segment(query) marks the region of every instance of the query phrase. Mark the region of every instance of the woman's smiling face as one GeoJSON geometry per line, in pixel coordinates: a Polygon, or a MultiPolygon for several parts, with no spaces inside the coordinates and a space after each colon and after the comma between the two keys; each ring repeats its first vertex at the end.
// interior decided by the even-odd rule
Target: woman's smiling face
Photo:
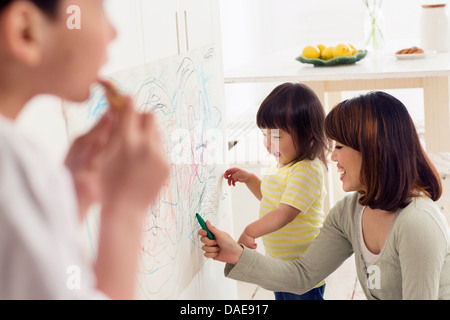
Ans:
{"type": "Polygon", "coordinates": [[[335,147],[331,155],[331,160],[337,162],[338,173],[339,171],[340,175],[340,179],[342,182],[342,186],[343,190],[347,192],[356,191],[360,191],[366,188],[361,184],[360,175],[362,163],[362,156],[360,152],[350,147],[344,145],[338,142],[335,142],[335,147]]]}

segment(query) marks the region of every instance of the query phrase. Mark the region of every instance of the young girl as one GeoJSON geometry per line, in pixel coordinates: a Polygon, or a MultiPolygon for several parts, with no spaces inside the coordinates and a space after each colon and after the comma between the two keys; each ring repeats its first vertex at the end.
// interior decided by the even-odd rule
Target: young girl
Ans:
{"type": "MultiPolygon", "coordinates": [[[[324,177],[321,162],[326,165],[326,152],[328,143],[323,130],[325,115],[323,108],[318,98],[310,88],[302,84],[285,83],[277,87],[263,102],[257,114],[257,125],[262,130],[267,151],[274,156],[276,160],[262,180],[255,175],[238,168],[226,170],[225,177],[230,185],[240,182],[245,183],[260,202],[260,219],[247,226],[238,241],[252,250],[256,248],[255,239],[261,237],[268,256],[284,260],[293,260],[308,247],[313,239],[319,234],[323,218],[323,206],[325,194],[324,177]]],[[[275,292],[276,300],[300,300],[323,299],[325,285],[322,281],[311,291],[302,295],[284,292],[275,292]]]]}
{"type": "Polygon", "coordinates": [[[152,115],[137,114],[129,97],[118,111],[109,111],[92,130],[75,142],[68,153],[65,167],[52,164],[38,147],[16,127],[15,121],[27,102],[38,94],[53,94],[67,100],[81,102],[89,97],[90,88],[97,80],[99,69],[105,61],[107,45],[115,36],[115,31],[109,23],[103,10],[102,0],[76,0],[82,15],[82,26],[80,30],[67,29],[67,8],[74,3],[68,0],[2,0],[0,4],[0,267],[0,299],[48,299],[133,298],[141,228],[146,211],[157,195],[168,174],[168,167],[164,160],[152,115]],[[102,204],[100,235],[96,264],[93,269],[84,258],[78,237],[79,225],[88,207],[95,202],[102,204]]]}

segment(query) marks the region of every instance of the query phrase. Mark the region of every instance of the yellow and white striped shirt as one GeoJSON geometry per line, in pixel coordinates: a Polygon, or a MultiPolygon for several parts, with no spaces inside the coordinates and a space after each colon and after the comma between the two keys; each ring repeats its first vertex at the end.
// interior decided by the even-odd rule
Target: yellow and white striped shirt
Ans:
{"type": "Polygon", "coordinates": [[[264,176],[261,185],[262,197],[260,207],[260,217],[279,207],[281,203],[289,205],[302,211],[293,221],[284,227],[276,231],[262,237],[263,242],[265,249],[267,255],[284,260],[292,260],[297,258],[300,253],[304,252],[318,234],[322,226],[324,215],[323,209],[324,199],[326,195],[323,170],[319,159],[311,160],[305,160],[289,164],[279,169],[276,164],[269,167],[267,174],[264,176]]]}

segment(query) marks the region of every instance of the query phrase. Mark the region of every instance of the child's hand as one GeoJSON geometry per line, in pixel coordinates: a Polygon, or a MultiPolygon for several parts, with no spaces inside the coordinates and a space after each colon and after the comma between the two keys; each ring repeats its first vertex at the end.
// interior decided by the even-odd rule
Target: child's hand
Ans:
{"type": "Polygon", "coordinates": [[[251,249],[256,249],[257,247],[257,243],[254,241],[256,240],[255,238],[250,236],[244,231],[241,235],[238,241],[238,243],[239,243],[251,249]]]}
{"type": "Polygon", "coordinates": [[[231,185],[235,186],[237,181],[238,182],[245,183],[248,181],[250,175],[247,171],[237,168],[230,168],[232,169],[228,169],[225,173],[224,176],[228,181],[228,185],[231,186],[231,185]]]}

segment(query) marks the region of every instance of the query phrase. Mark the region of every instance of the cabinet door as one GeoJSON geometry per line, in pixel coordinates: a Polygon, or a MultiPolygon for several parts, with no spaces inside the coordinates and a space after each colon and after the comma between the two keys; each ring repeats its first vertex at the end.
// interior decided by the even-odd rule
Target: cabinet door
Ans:
{"type": "Polygon", "coordinates": [[[144,59],[146,63],[163,58],[179,54],[182,46],[181,32],[182,18],[179,13],[180,0],[140,0],[139,18],[142,22],[142,38],[144,54],[144,59]]]}
{"type": "Polygon", "coordinates": [[[220,43],[220,36],[219,29],[220,25],[219,6],[217,0],[181,0],[181,13],[183,17],[183,26],[184,32],[183,36],[185,39],[185,49],[190,50],[198,48],[213,43],[220,43]]]}
{"type": "Polygon", "coordinates": [[[111,46],[111,64],[114,68],[107,68],[108,72],[116,71],[116,67],[120,65],[122,69],[172,56],[213,43],[220,45],[220,17],[218,0],[130,0],[126,1],[120,0],[112,0],[105,3],[111,19],[118,31],[118,37],[111,46]]]}

